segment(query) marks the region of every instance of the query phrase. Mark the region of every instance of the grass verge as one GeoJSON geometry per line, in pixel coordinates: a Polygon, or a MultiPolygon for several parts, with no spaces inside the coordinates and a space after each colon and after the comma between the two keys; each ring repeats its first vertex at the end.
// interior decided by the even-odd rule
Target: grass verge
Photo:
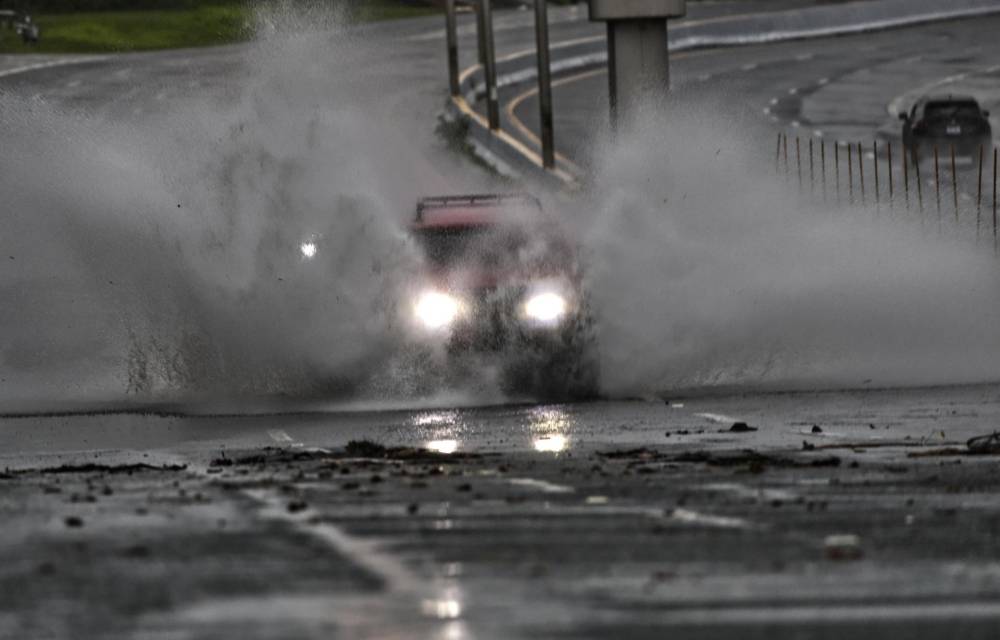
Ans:
{"type": "MultiPolygon", "coordinates": [[[[101,53],[209,46],[244,41],[253,35],[254,11],[247,2],[234,1],[202,4],[188,9],[140,11],[113,11],[33,15],[42,32],[40,42],[35,45],[26,45],[10,30],[0,28],[0,53],[101,53]]],[[[366,0],[352,14],[351,20],[358,22],[388,20],[433,14],[436,10],[428,7],[407,5],[394,0],[366,0]]]]}

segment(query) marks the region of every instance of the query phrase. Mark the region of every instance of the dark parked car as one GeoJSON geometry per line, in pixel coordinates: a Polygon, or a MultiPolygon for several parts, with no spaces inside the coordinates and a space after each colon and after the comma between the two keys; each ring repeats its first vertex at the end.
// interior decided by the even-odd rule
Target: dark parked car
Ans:
{"type": "Polygon", "coordinates": [[[989,112],[982,109],[974,97],[947,95],[920,98],[908,113],[901,113],[900,118],[903,122],[902,140],[908,149],[915,149],[921,158],[932,157],[934,146],[938,148],[942,158],[949,156],[953,145],[956,156],[966,159],[977,159],[981,145],[985,152],[990,152],[992,147],[992,132],[988,118],[989,112]]]}

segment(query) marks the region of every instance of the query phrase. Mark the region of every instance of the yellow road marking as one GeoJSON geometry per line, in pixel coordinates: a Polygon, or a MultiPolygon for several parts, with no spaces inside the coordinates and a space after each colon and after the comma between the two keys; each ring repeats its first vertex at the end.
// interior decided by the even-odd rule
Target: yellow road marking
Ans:
{"type": "MultiPolygon", "coordinates": [[[[540,155],[526,146],[520,141],[502,130],[491,131],[496,137],[519,153],[540,168],[544,168],[543,160],[540,155]]],[[[465,115],[475,120],[484,128],[489,129],[489,124],[487,119],[473,110],[466,100],[460,96],[453,96],[452,101],[465,115]]],[[[557,167],[551,171],[561,180],[568,185],[576,184],[576,178],[564,170],[557,167]]]]}

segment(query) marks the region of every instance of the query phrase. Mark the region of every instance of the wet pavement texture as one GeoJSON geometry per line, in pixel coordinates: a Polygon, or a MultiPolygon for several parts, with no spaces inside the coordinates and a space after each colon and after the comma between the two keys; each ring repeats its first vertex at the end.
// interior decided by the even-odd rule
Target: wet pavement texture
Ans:
{"type": "Polygon", "coordinates": [[[1,422],[0,507],[5,529],[0,549],[0,637],[148,638],[288,637],[471,638],[612,637],[869,638],[994,637],[1000,621],[1000,500],[1000,456],[966,440],[995,428],[1000,388],[991,386],[927,390],[749,395],[575,405],[376,411],[321,411],[230,417],[113,415],[18,418],[1,422]],[[46,420],[93,444],[90,449],[50,440],[64,454],[33,454],[22,436],[29,429],[43,433],[46,420]],[[151,445],[146,435],[163,432],[168,421],[174,442],[151,445]]]}

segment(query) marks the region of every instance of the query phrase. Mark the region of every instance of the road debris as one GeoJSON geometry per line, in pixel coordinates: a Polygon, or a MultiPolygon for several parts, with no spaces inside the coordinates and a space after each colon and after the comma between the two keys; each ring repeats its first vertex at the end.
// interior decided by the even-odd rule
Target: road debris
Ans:
{"type": "Polygon", "coordinates": [[[837,534],[827,536],[824,540],[824,549],[826,557],[831,560],[856,560],[863,557],[863,552],[860,545],[860,539],[857,535],[851,534],[837,534]]]}

